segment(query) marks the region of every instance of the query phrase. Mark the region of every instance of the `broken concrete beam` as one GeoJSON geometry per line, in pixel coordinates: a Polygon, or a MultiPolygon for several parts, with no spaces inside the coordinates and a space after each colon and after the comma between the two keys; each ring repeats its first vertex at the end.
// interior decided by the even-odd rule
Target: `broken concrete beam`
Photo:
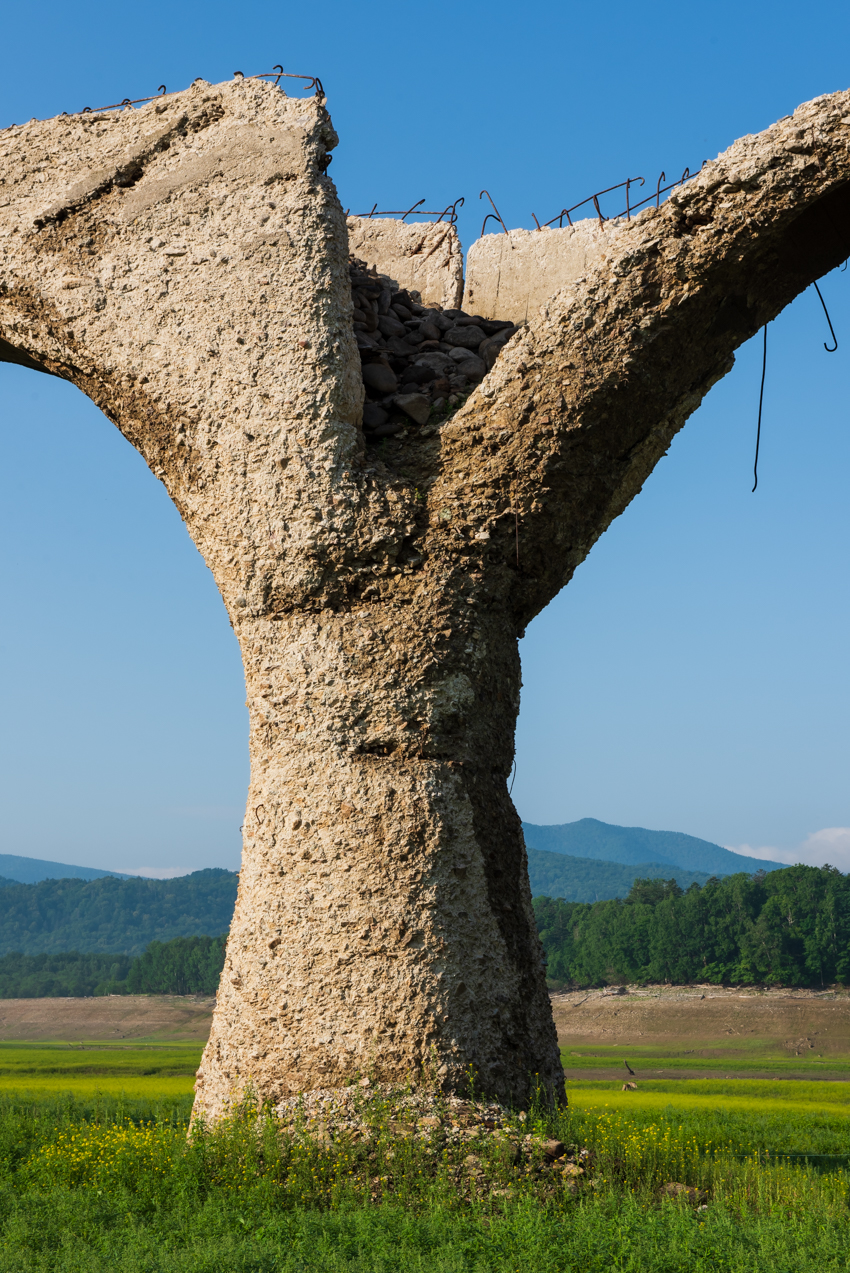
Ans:
{"type": "Polygon", "coordinates": [[[473,243],[468,252],[466,283],[462,307],[466,312],[486,318],[522,322],[565,286],[573,283],[587,272],[613,244],[619,228],[617,224],[607,223],[601,228],[596,218],[579,221],[574,226],[538,231],[512,230],[508,233],[486,235],[473,243]]]}
{"type": "Polygon", "coordinates": [[[443,222],[409,224],[398,220],[365,218],[348,216],[349,253],[377,270],[378,274],[402,288],[420,293],[422,305],[453,309],[460,308],[463,292],[463,260],[461,246],[454,226],[443,222]]]}

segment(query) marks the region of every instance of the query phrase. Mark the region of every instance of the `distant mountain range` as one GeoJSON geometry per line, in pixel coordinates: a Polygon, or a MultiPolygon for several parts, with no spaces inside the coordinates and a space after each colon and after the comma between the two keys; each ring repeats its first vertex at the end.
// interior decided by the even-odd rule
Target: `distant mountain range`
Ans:
{"type": "Polygon", "coordinates": [[[654,862],[631,865],[572,856],[527,848],[532,897],[544,896],[562,899],[568,902],[591,902],[627,896],[636,878],[648,878],[675,879],[682,889],[687,890],[693,882],[703,886],[711,877],[708,873],[687,871],[671,865],[654,862]]]}
{"type": "Polygon", "coordinates": [[[14,855],[0,854],[0,877],[8,881],[30,884],[50,879],[72,878],[90,880],[111,876],[123,879],[132,878],[125,874],[59,863],[14,855]]]}
{"type": "Polygon", "coordinates": [[[633,866],[661,865],[720,877],[741,872],[771,871],[784,868],[782,863],[757,859],[738,854],[713,843],[678,832],[656,831],[638,827],[620,827],[589,818],[566,824],[544,826],[522,823],[527,847],[555,854],[633,866]]]}
{"type": "MultiPolygon", "coordinates": [[[[0,956],[12,951],[33,955],[68,952],[140,954],[151,941],[220,934],[230,927],[239,874],[212,868],[164,881],[10,855],[0,855],[0,956]]],[[[591,902],[626,896],[636,878],[675,878],[682,889],[716,876],[781,869],[782,864],[745,857],[698,838],[678,833],[614,826],[592,819],[552,827],[523,823],[528,855],[532,895],[564,899],[568,902],[591,902]]]]}

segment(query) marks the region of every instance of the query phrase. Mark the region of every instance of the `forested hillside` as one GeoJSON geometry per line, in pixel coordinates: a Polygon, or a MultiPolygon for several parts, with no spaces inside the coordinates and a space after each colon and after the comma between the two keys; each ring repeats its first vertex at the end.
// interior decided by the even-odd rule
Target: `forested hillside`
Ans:
{"type": "Polygon", "coordinates": [[[197,936],[150,944],[145,952],[135,958],[122,954],[81,953],[76,951],[54,954],[27,955],[13,952],[0,957],[0,998],[85,997],[94,995],[143,993],[160,994],[212,994],[216,992],[224,960],[226,934],[217,937],[197,936]]]}
{"type": "Polygon", "coordinates": [[[230,928],[238,881],[238,874],[215,868],[168,880],[105,877],[93,880],[51,879],[35,884],[8,884],[0,893],[0,955],[13,951],[34,955],[68,952],[141,954],[151,941],[167,941],[180,937],[217,934],[230,928]]]}
{"type": "Polygon", "coordinates": [[[636,880],[627,898],[582,904],[537,897],[534,906],[539,931],[547,956],[550,985],[594,986],[628,982],[767,984],[816,987],[850,980],[850,877],[831,867],[796,866],[765,874],[737,874],[683,891],[673,880],[636,880]]]}
{"type": "Polygon", "coordinates": [[[588,902],[626,896],[637,878],[669,878],[672,874],[681,888],[685,889],[695,882],[703,885],[710,877],[707,873],[686,871],[667,864],[648,862],[636,866],[576,857],[528,848],[527,853],[532,896],[544,895],[569,901],[588,902]]]}

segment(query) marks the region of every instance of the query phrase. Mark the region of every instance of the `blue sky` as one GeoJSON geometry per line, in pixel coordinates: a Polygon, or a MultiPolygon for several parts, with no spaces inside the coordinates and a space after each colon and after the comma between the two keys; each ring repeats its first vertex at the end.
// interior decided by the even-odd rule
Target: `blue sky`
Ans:
{"type": "MultiPolygon", "coordinates": [[[[526,821],[559,822],[590,816],[617,823],[681,830],[745,851],[850,867],[849,663],[850,269],[821,283],[840,342],[837,354],[825,354],[826,324],[812,289],[771,325],[759,489],[750,494],[760,363],[758,340],[741,351],[736,366],[690,421],[635,502],[598,543],[568,589],[532,624],[522,645],[524,685],[513,796],[526,821]]],[[[509,226],[525,226],[627,176],[677,175],[819,94],[846,88],[850,7],[826,0],[809,21],[791,3],[509,5],[501,0],[432,6],[393,3],[116,5],[47,3],[4,14],[6,62],[0,84],[0,125],[186,86],[198,75],[213,81],[283,66],[322,77],[341,142],[331,169],[345,208],[442,206],[464,195],[459,231],[466,246],[481,232],[480,188],[488,187],[509,226]]],[[[247,772],[247,728],[239,655],[214,584],[162,488],[115,429],[71,386],[0,364],[0,847],[3,851],[121,870],[171,871],[237,865],[247,772]]]]}

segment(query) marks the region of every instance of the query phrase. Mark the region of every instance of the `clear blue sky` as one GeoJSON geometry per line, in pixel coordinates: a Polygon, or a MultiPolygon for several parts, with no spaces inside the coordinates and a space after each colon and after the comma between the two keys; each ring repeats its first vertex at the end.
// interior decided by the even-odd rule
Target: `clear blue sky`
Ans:
{"type": "MultiPolygon", "coordinates": [[[[522,646],[524,683],[514,798],[526,821],[559,822],[590,816],[617,823],[681,830],[724,844],[850,865],[850,745],[848,740],[850,269],[822,282],[839,340],[838,354],[823,352],[828,333],[813,290],[771,325],[759,490],[749,493],[761,357],[753,343],[688,424],[637,500],[600,541],[569,587],[530,628],[522,646]]],[[[331,169],[345,208],[406,207],[422,197],[438,208],[464,194],[460,231],[467,246],[481,231],[480,188],[489,188],[509,226],[524,226],[627,176],[677,175],[819,94],[849,86],[850,6],[827,0],[805,15],[796,3],[513,4],[492,0],[433,6],[394,3],[117,5],[46,3],[6,10],[0,125],[186,86],[198,75],[213,81],[272,68],[321,75],[341,142],[331,169]]],[[[76,389],[34,373],[0,365],[0,851],[122,870],[237,866],[247,772],[246,715],[238,651],[213,583],[162,488],[122,437],[76,389]]]]}

